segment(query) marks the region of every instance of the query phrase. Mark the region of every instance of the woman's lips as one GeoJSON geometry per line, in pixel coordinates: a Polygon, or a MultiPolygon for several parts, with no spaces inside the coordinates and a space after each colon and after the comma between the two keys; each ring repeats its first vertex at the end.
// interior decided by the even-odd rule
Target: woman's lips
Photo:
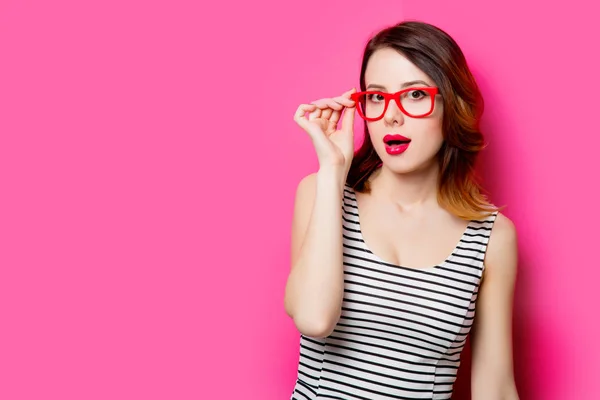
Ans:
{"type": "Polygon", "coordinates": [[[385,144],[386,152],[391,155],[397,155],[402,153],[407,150],[411,140],[401,135],[395,134],[387,134],[383,139],[385,144]]]}

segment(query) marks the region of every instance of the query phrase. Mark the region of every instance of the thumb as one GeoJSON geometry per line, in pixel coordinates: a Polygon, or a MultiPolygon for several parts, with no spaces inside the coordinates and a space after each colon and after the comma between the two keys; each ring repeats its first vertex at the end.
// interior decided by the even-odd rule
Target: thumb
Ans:
{"type": "Polygon", "coordinates": [[[354,124],[356,109],[356,101],[354,107],[346,107],[344,111],[344,114],[342,119],[341,130],[349,132],[353,132],[354,124]]]}

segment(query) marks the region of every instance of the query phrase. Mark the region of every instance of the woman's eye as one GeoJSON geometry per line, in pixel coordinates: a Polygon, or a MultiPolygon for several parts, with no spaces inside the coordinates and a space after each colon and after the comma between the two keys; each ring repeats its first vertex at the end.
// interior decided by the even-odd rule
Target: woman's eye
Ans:
{"type": "Polygon", "coordinates": [[[411,99],[419,99],[426,96],[426,94],[424,91],[420,90],[413,90],[415,91],[410,91],[408,94],[411,99]]]}
{"type": "Polygon", "coordinates": [[[376,102],[380,102],[384,100],[384,97],[380,94],[372,94],[369,96],[371,101],[376,102]]]}

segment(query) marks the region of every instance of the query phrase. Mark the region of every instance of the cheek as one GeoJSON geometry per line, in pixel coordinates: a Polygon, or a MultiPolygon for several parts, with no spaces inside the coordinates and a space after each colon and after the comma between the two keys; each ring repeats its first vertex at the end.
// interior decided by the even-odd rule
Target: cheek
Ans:
{"type": "Polygon", "coordinates": [[[367,123],[368,132],[371,139],[374,145],[377,145],[379,141],[383,145],[382,138],[392,130],[387,127],[380,121],[371,122],[367,123]]]}
{"type": "Polygon", "coordinates": [[[436,124],[432,124],[432,125],[423,130],[419,138],[421,139],[418,144],[421,149],[428,153],[434,154],[440,149],[444,141],[442,132],[441,125],[436,124]]]}
{"type": "Polygon", "coordinates": [[[413,132],[418,133],[415,135],[425,140],[430,146],[435,147],[439,147],[443,141],[442,124],[443,121],[441,115],[436,113],[432,118],[427,118],[415,121],[419,126],[415,125],[413,132]]]}
{"type": "Polygon", "coordinates": [[[424,134],[423,136],[429,138],[427,139],[435,143],[439,143],[443,142],[444,138],[443,140],[442,126],[441,122],[436,122],[428,125],[426,129],[423,130],[424,134]]]}

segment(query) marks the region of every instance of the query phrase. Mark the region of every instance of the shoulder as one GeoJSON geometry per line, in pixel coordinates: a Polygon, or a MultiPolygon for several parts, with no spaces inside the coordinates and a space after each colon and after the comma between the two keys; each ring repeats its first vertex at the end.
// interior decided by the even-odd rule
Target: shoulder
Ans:
{"type": "Polygon", "coordinates": [[[486,253],[485,261],[486,269],[505,269],[504,273],[517,268],[516,261],[518,256],[517,251],[517,230],[515,224],[506,216],[499,212],[496,217],[490,236],[486,253]]]}
{"type": "Polygon", "coordinates": [[[517,237],[517,232],[515,224],[506,216],[502,213],[498,212],[491,232],[489,244],[489,249],[496,249],[499,247],[501,248],[507,245],[511,245],[516,243],[517,237]]]}

